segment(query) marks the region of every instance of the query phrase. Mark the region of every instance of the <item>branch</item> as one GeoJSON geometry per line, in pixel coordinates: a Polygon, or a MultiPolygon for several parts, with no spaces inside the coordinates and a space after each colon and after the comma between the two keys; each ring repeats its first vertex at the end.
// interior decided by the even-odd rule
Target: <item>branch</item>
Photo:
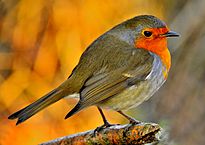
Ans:
{"type": "Polygon", "coordinates": [[[134,124],[118,125],[112,126],[108,128],[101,130],[103,131],[97,132],[94,136],[94,130],[89,131],[76,134],[59,138],[45,143],[40,144],[43,145],[59,145],[57,144],[64,145],[69,145],[80,144],[78,145],[91,144],[137,144],[154,143],[158,142],[161,129],[159,125],[152,123],[140,123],[142,124],[132,125],[134,124]]]}

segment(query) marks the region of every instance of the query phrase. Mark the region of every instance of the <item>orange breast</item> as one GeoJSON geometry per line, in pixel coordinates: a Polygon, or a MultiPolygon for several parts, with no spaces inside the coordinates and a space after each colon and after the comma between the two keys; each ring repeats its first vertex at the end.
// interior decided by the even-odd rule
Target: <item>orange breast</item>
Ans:
{"type": "MultiPolygon", "coordinates": [[[[153,36],[152,38],[140,38],[135,41],[135,47],[138,48],[142,48],[150,51],[158,55],[161,59],[163,64],[165,65],[166,69],[164,73],[164,76],[167,77],[167,74],[170,68],[171,64],[171,58],[170,53],[167,47],[167,38],[165,37],[157,37],[153,36]]],[[[162,27],[161,29],[163,29],[162,27]]]]}

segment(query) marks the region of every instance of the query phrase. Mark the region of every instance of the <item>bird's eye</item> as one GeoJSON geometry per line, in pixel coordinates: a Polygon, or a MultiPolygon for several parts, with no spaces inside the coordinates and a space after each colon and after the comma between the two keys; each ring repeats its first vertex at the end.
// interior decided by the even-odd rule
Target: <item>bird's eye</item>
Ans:
{"type": "Polygon", "coordinates": [[[148,37],[152,36],[152,32],[148,31],[144,31],[143,34],[144,32],[144,36],[148,37]]]}

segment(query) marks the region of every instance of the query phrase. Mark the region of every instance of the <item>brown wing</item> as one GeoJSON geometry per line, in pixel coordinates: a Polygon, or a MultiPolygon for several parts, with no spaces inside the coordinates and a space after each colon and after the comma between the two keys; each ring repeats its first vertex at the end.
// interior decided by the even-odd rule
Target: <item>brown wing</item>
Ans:
{"type": "Polygon", "coordinates": [[[142,65],[134,70],[125,70],[121,68],[107,74],[101,74],[97,76],[95,76],[89,79],[85,84],[84,88],[81,92],[81,99],[82,105],[80,106],[84,107],[96,104],[104,100],[105,99],[107,99],[129,87],[135,84],[139,81],[143,81],[148,74],[150,73],[152,65],[149,64],[151,63],[146,63],[142,65]]]}
{"type": "Polygon", "coordinates": [[[76,106],[66,115],[66,119],[82,109],[89,106],[98,104],[98,103],[115,95],[119,93],[125,89],[141,81],[145,80],[146,76],[151,72],[152,68],[153,59],[154,59],[149,52],[140,49],[138,50],[134,50],[135,54],[130,56],[129,60],[126,61],[130,62],[125,65],[122,65],[122,67],[112,70],[107,70],[106,68],[102,69],[105,71],[98,71],[101,73],[97,73],[89,78],[85,83],[80,93],[80,100],[76,106]]]}

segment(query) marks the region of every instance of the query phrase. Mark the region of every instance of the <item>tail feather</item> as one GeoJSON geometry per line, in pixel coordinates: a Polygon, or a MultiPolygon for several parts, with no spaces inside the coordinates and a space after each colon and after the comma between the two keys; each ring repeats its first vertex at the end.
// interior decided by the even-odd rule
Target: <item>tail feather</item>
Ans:
{"type": "Polygon", "coordinates": [[[83,108],[80,102],[78,102],[76,106],[65,116],[65,120],[66,119],[70,117],[78,112],[83,109],[83,108]]]}
{"type": "Polygon", "coordinates": [[[16,124],[17,125],[25,121],[34,115],[38,112],[40,111],[51,104],[55,103],[56,102],[62,98],[64,97],[61,90],[54,89],[54,90],[49,93],[41,98],[30,105],[16,112],[8,117],[8,119],[17,119],[18,117],[18,120],[16,124]]]}

